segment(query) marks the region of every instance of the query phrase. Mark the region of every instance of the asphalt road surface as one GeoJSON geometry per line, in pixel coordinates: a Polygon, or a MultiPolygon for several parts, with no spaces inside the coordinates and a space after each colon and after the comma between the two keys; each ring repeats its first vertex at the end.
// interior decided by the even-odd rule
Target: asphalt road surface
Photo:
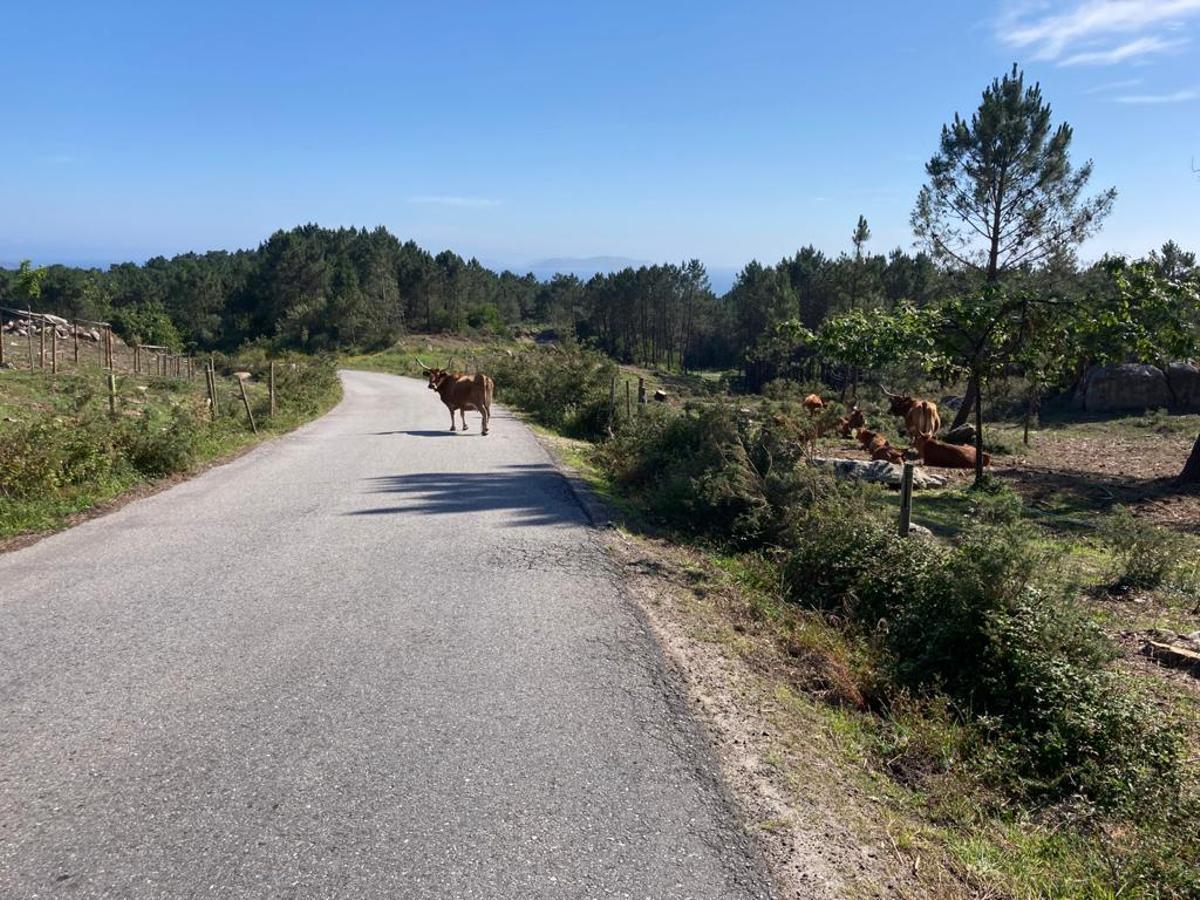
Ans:
{"type": "Polygon", "coordinates": [[[527,428],[500,409],[486,438],[472,413],[469,433],[449,434],[447,412],[423,383],[378,374],[344,373],[345,401],[320,421],[190,481],[16,552],[0,555],[0,898],[68,897],[737,898],[771,894],[759,859],[721,792],[701,736],[686,714],[651,637],[629,602],[568,487],[527,428]]]}

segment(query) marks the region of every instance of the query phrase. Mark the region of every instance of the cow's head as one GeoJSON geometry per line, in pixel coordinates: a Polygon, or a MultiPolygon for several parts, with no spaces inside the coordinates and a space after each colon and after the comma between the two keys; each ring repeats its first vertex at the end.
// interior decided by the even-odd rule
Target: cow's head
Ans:
{"type": "Polygon", "coordinates": [[[428,389],[438,391],[450,375],[449,370],[433,367],[429,367],[418,358],[417,361],[428,380],[427,385],[428,389]]]}
{"type": "Polygon", "coordinates": [[[891,393],[884,386],[882,389],[889,400],[890,406],[890,415],[901,416],[905,416],[915,403],[915,399],[909,396],[891,393]]]}
{"type": "Polygon", "coordinates": [[[865,427],[866,422],[864,413],[859,407],[854,406],[849,413],[847,419],[847,427],[854,429],[865,427]]]}

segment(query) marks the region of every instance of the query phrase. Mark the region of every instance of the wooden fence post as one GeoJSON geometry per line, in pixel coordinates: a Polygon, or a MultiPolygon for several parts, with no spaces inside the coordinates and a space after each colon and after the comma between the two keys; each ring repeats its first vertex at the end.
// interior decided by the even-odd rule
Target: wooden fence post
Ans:
{"type": "Polygon", "coordinates": [[[625,380],[625,399],[626,417],[627,421],[631,419],[632,415],[631,410],[631,388],[629,380],[625,380]]]}
{"type": "Polygon", "coordinates": [[[26,314],[28,323],[27,330],[27,339],[29,362],[29,366],[31,371],[35,368],[34,363],[33,334],[32,329],[33,325],[32,312],[27,310],[26,314]]]}
{"type": "Polygon", "coordinates": [[[77,369],[79,362],[79,326],[77,322],[73,322],[71,326],[73,338],[73,349],[74,363],[77,369]]]}
{"type": "Polygon", "coordinates": [[[269,415],[274,418],[276,411],[276,383],[275,379],[276,367],[275,360],[269,362],[269,415]]]}
{"type": "Polygon", "coordinates": [[[46,358],[45,324],[44,320],[39,328],[39,369],[45,370],[46,358]]]}
{"type": "Polygon", "coordinates": [[[57,352],[58,337],[57,336],[57,326],[55,325],[51,334],[51,368],[52,374],[57,374],[58,369],[57,352]]]}
{"type": "Polygon", "coordinates": [[[116,416],[116,383],[115,374],[110,371],[108,378],[110,415],[116,416]]]}
{"type": "Polygon", "coordinates": [[[215,421],[217,417],[217,405],[215,381],[214,373],[212,369],[206,366],[205,368],[206,388],[208,393],[210,404],[210,411],[212,420],[215,421]]]}
{"type": "Polygon", "coordinates": [[[0,314],[0,368],[3,368],[5,361],[5,338],[3,330],[3,316],[0,314]]]}
{"type": "Polygon", "coordinates": [[[241,397],[251,426],[254,433],[257,437],[258,431],[251,410],[246,391],[244,379],[238,378],[241,392],[241,397]]]}
{"type": "Polygon", "coordinates": [[[914,464],[906,461],[903,465],[903,472],[901,485],[900,504],[899,533],[901,537],[906,537],[910,534],[911,523],[914,464]]]}
{"type": "Polygon", "coordinates": [[[640,376],[638,378],[638,404],[642,405],[646,403],[646,386],[644,377],[640,376]]]}

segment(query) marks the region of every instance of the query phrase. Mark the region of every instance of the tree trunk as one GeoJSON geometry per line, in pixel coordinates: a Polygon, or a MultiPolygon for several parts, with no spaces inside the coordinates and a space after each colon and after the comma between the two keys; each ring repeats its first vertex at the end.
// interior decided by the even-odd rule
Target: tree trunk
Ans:
{"type": "Polygon", "coordinates": [[[1184,484],[1200,484],[1200,436],[1198,436],[1185,466],[1178,478],[1179,483],[1184,484]]]}
{"type": "Polygon", "coordinates": [[[975,481],[976,485],[982,484],[984,476],[982,406],[982,392],[979,385],[979,379],[975,376],[974,381],[976,385],[974,409],[975,415],[975,448],[976,452],[975,469],[975,481]]]}
{"type": "Polygon", "coordinates": [[[971,413],[979,392],[977,380],[973,374],[969,379],[966,393],[953,421],[951,426],[951,430],[959,427],[966,423],[971,413]]]}
{"type": "Polygon", "coordinates": [[[1023,445],[1029,446],[1029,433],[1036,403],[1037,393],[1036,389],[1031,389],[1027,398],[1027,406],[1024,421],[1023,445]]]}

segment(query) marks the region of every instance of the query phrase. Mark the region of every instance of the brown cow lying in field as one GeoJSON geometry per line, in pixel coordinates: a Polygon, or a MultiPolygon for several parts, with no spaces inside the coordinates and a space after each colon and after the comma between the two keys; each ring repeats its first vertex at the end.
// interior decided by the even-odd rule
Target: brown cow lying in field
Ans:
{"type": "Polygon", "coordinates": [[[803,399],[802,404],[810,415],[815,415],[824,409],[826,405],[822,398],[818,395],[814,393],[808,395],[803,399]]]}
{"type": "Polygon", "coordinates": [[[859,429],[865,427],[866,422],[864,413],[857,405],[853,405],[848,414],[839,418],[836,423],[836,427],[843,438],[849,438],[859,429]]]}
{"type": "Polygon", "coordinates": [[[451,414],[451,431],[456,431],[454,413],[458,411],[462,421],[462,432],[467,430],[465,411],[469,409],[479,411],[482,417],[482,435],[488,435],[494,383],[491,377],[481,374],[472,375],[435,368],[426,367],[421,363],[424,371],[428,378],[428,388],[437,392],[451,414]]]}
{"type": "MultiPolygon", "coordinates": [[[[933,467],[974,469],[976,461],[975,447],[954,445],[939,441],[926,435],[919,435],[915,440],[916,447],[925,464],[933,467]]],[[[983,455],[983,466],[989,466],[992,459],[986,451],[983,455]]]]}
{"type": "Polygon", "coordinates": [[[858,431],[857,438],[873,460],[885,460],[892,463],[903,463],[903,453],[892,445],[883,435],[863,428],[858,431]]]}
{"type": "Polygon", "coordinates": [[[905,429],[910,439],[914,441],[921,434],[932,436],[940,429],[941,423],[936,404],[930,401],[921,400],[908,396],[892,394],[884,388],[884,392],[889,398],[891,415],[904,417],[905,429]]]}

